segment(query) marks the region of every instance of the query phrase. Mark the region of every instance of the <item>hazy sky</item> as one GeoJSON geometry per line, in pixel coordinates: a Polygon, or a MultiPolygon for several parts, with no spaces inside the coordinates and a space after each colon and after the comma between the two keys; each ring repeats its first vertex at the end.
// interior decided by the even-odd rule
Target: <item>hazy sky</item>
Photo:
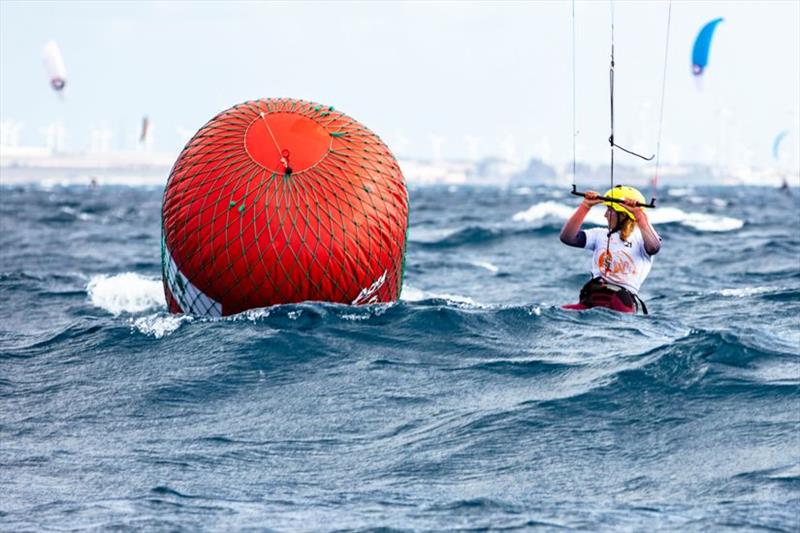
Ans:
{"type": "MultiPolygon", "coordinates": [[[[60,119],[68,130],[67,149],[88,150],[91,129],[110,127],[114,149],[133,149],[142,115],[148,115],[154,126],[156,150],[177,153],[183,142],[217,112],[251,98],[289,96],[336,106],[377,133],[399,157],[457,157],[492,155],[526,158],[536,155],[560,164],[572,159],[572,5],[570,1],[497,3],[493,2],[23,2],[0,0],[0,119],[22,123],[22,144],[43,144],[42,127],[60,119]],[[67,98],[61,101],[50,89],[41,56],[42,45],[52,38],[60,44],[68,73],[67,98]]],[[[662,153],[665,161],[714,161],[718,147],[729,162],[771,164],[773,139],[781,130],[792,130],[784,148],[796,166],[800,96],[800,1],[786,1],[699,2],[673,1],[662,153]],[[726,18],[717,28],[702,86],[691,75],[691,46],[702,24],[718,16],[726,18]]],[[[668,6],[665,0],[614,3],[616,51],[616,115],[618,143],[645,151],[655,152],[668,6]]],[[[608,69],[611,9],[608,2],[576,2],[578,159],[600,162],[608,158],[608,69]]]]}

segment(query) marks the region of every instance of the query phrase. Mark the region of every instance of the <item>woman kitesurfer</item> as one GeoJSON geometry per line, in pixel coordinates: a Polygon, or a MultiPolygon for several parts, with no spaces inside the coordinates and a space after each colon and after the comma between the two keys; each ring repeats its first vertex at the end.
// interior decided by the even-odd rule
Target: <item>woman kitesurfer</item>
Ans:
{"type": "Polygon", "coordinates": [[[565,309],[582,310],[594,307],[606,307],[617,311],[633,313],[640,309],[646,314],[646,307],[638,296],[639,289],[650,271],[654,255],[661,249],[661,240],[649,221],[644,211],[638,204],[646,204],[645,198],[636,188],[619,185],[605,193],[604,197],[621,201],[621,203],[602,200],[596,191],[586,191],[583,202],[565,224],[560,235],[561,241],[570,246],[587,249],[593,252],[592,278],[581,290],[578,304],[563,305],[565,309]],[[600,228],[581,230],[582,223],[593,206],[602,203],[607,206],[605,217],[608,223],[608,229],[600,228]]]}

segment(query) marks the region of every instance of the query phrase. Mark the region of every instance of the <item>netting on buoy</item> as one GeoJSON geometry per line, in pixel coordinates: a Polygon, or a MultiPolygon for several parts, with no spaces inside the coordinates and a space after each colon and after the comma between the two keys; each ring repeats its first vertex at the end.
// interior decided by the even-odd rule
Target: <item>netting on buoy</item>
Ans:
{"type": "Polygon", "coordinates": [[[310,300],[357,304],[394,301],[400,294],[408,217],[408,198],[404,180],[396,161],[383,142],[363,125],[331,107],[293,99],[264,99],[240,104],[212,118],[187,144],[171,171],[164,197],[162,259],[164,286],[170,311],[215,316],[226,315],[257,307],[310,300]]]}

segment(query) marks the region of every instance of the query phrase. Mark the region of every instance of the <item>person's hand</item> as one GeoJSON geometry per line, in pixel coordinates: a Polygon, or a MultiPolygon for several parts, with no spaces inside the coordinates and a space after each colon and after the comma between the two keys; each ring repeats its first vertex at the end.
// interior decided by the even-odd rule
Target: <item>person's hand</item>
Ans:
{"type": "Polygon", "coordinates": [[[630,211],[634,216],[638,220],[640,216],[643,212],[641,208],[638,204],[636,200],[631,198],[627,198],[623,200],[622,205],[630,211]]]}
{"type": "Polygon", "coordinates": [[[583,202],[583,205],[590,208],[604,201],[598,198],[599,194],[595,191],[586,191],[583,202]]]}

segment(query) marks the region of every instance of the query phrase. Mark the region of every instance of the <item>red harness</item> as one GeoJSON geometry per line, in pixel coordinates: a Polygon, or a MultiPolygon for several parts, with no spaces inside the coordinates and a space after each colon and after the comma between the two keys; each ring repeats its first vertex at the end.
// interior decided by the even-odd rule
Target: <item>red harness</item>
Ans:
{"type": "Polygon", "coordinates": [[[574,310],[584,310],[596,307],[605,307],[619,312],[630,313],[635,313],[641,308],[643,314],[647,314],[647,308],[643,301],[627,289],[618,285],[608,282],[600,278],[594,278],[584,285],[580,292],[579,303],[573,304],[569,304],[562,306],[563,309],[574,310]]]}

